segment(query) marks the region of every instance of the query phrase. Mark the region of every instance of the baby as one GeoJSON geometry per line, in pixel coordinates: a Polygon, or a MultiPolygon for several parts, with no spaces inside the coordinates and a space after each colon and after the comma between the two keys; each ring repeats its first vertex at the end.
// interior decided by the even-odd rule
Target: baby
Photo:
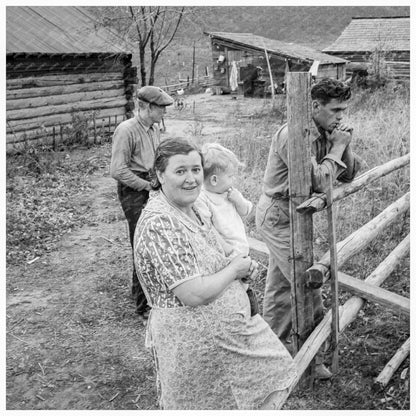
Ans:
{"type": "MultiPolygon", "coordinates": [[[[199,197],[195,204],[203,216],[210,219],[213,225],[222,238],[223,247],[227,256],[233,258],[238,255],[249,256],[249,245],[246,234],[243,219],[247,217],[252,210],[253,206],[251,202],[244,198],[240,191],[233,187],[238,168],[243,165],[233,152],[219,144],[215,143],[207,143],[202,146],[202,152],[204,159],[204,183],[199,197]]],[[[248,290],[248,296],[254,296],[250,288],[248,290]]],[[[249,286],[245,284],[246,290],[249,286]]],[[[250,299],[251,303],[254,299],[250,299]]]]}

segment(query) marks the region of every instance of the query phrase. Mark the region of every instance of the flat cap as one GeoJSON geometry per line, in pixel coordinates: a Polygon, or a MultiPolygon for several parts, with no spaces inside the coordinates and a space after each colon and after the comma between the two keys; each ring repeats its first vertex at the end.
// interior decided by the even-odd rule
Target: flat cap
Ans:
{"type": "Polygon", "coordinates": [[[138,90],[137,94],[137,98],[143,101],[161,106],[168,106],[173,104],[174,100],[164,91],[161,88],[153,86],[144,86],[138,90]]]}

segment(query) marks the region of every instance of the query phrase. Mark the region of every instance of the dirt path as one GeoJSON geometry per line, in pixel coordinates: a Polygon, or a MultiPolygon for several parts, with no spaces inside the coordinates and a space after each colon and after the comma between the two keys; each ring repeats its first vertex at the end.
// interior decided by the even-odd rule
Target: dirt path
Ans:
{"type": "Polygon", "coordinates": [[[149,354],[144,348],[144,327],[142,322],[134,313],[133,305],[129,296],[131,264],[126,225],[115,192],[115,183],[106,173],[100,172],[91,178],[94,192],[79,197],[96,213],[97,225],[86,226],[64,237],[56,250],[44,256],[32,264],[8,269],[9,294],[7,298],[8,390],[7,401],[9,409],[119,409],[156,408],[152,367],[149,354]]]}

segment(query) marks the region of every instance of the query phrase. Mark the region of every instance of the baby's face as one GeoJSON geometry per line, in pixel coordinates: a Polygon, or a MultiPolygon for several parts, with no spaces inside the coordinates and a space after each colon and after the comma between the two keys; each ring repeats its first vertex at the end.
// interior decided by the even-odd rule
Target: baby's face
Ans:
{"type": "Polygon", "coordinates": [[[217,181],[216,192],[218,193],[222,193],[227,192],[229,188],[233,186],[235,179],[236,173],[236,169],[232,168],[230,168],[225,171],[217,174],[217,181]]]}

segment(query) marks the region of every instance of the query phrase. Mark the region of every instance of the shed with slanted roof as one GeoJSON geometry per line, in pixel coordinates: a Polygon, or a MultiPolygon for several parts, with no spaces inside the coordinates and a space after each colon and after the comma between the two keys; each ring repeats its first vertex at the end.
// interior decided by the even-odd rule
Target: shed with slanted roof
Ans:
{"type": "Polygon", "coordinates": [[[346,59],[351,62],[351,69],[364,65],[371,68],[371,66],[385,64],[387,72],[391,78],[402,80],[410,78],[410,16],[402,16],[400,17],[359,17],[353,18],[349,24],[334,43],[323,50],[325,53],[346,59]]]}
{"type": "Polygon", "coordinates": [[[101,132],[124,118],[131,116],[134,108],[133,95],[137,82],[137,69],[132,66],[132,54],[126,51],[127,47],[116,33],[104,28],[98,28],[92,15],[83,7],[32,7],[10,6],[6,8],[6,99],[7,151],[17,149],[26,143],[50,143],[54,138],[58,141],[73,128],[74,121],[92,127],[93,123],[101,132]]]}
{"type": "MultiPolygon", "coordinates": [[[[345,68],[347,63],[345,59],[329,55],[305,46],[271,39],[249,33],[204,32],[211,40],[213,67],[213,72],[216,85],[225,88],[231,89],[230,80],[233,81],[232,71],[236,72],[240,92],[247,94],[248,79],[256,77],[255,71],[257,67],[261,67],[261,79],[264,84],[259,91],[270,92],[271,88],[270,73],[268,69],[270,64],[271,73],[276,92],[280,92],[285,80],[285,76],[288,71],[295,72],[308,72],[312,67],[317,69],[315,75],[317,79],[327,76],[339,79],[344,79],[346,74],[345,68]]],[[[255,91],[251,92],[256,95],[255,91]]]]}

